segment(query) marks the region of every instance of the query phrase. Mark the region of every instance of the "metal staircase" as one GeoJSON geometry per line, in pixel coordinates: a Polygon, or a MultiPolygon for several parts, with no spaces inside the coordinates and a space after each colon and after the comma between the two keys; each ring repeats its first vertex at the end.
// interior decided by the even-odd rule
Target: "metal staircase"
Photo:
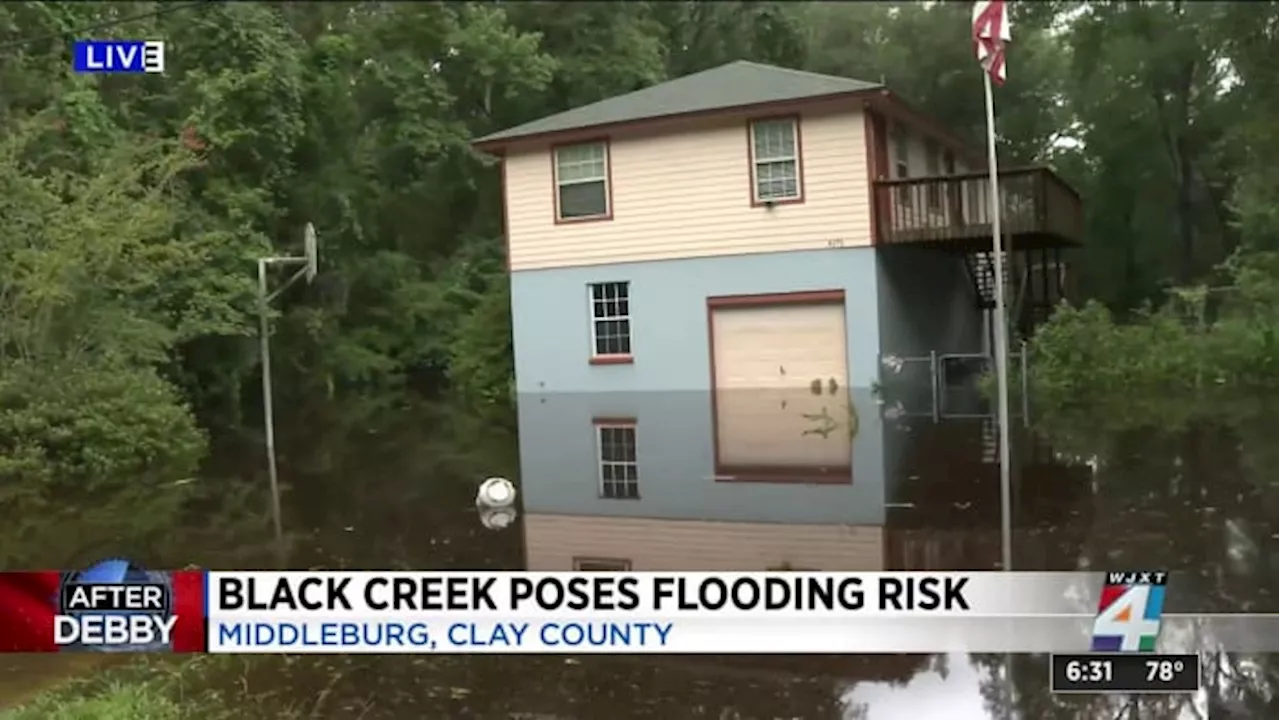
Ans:
{"type": "MultiPolygon", "coordinates": [[[[994,252],[990,251],[970,253],[965,255],[965,264],[973,286],[975,294],[976,307],[980,310],[987,310],[995,308],[995,269],[994,252]]],[[[1009,254],[1006,250],[1002,256],[1006,292],[1011,286],[1011,264],[1009,254]]]]}
{"type": "Polygon", "coordinates": [[[999,463],[999,437],[998,420],[994,417],[987,417],[982,419],[981,438],[981,463],[985,465],[994,465],[999,463]]]}
{"type": "MultiPolygon", "coordinates": [[[[1011,336],[1029,338],[1036,328],[1050,317],[1055,307],[1066,295],[1066,274],[1057,250],[1030,250],[1004,251],[1002,259],[1005,284],[1005,298],[1009,313],[1011,336]]],[[[972,283],[976,308],[985,311],[995,309],[995,259],[992,251],[966,253],[965,266],[972,283]]]]}

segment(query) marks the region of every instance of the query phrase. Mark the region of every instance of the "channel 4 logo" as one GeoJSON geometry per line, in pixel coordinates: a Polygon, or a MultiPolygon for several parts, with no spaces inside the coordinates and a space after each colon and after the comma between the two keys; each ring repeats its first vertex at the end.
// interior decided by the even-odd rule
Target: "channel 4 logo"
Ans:
{"type": "Polygon", "coordinates": [[[1100,597],[1098,614],[1095,619],[1091,647],[1094,652],[1154,652],[1159,637],[1168,573],[1163,571],[1108,572],[1100,597]]]}

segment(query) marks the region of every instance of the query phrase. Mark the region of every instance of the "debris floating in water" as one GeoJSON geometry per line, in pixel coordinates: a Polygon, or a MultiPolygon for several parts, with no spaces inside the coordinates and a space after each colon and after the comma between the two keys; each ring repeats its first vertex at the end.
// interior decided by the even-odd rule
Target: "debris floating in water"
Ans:
{"type": "Polygon", "coordinates": [[[515,520],[517,513],[514,508],[492,508],[480,507],[480,519],[483,526],[488,529],[493,530],[502,530],[510,526],[515,520]]]}
{"type": "Polygon", "coordinates": [[[477,506],[492,508],[507,508],[514,504],[516,496],[516,491],[513,483],[506,478],[496,477],[490,477],[483,481],[477,491],[476,502],[477,506]]]}

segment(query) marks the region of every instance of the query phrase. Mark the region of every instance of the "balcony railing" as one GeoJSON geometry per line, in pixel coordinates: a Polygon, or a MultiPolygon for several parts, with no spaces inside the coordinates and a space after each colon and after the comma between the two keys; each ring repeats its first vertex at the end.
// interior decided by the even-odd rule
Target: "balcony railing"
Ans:
{"type": "MultiPolygon", "coordinates": [[[[876,181],[875,188],[878,241],[886,243],[913,242],[953,242],[962,241],[989,242],[991,234],[990,180],[986,171],[962,174],[876,181]]],[[[1083,214],[1080,198],[1076,192],[1047,168],[1001,170],[999,181],[1002,208],[1001,223],[1002,233],[1024,241],[1024,245],[1059,246],[1078,244],[1082,240],[1083,214]]]]}

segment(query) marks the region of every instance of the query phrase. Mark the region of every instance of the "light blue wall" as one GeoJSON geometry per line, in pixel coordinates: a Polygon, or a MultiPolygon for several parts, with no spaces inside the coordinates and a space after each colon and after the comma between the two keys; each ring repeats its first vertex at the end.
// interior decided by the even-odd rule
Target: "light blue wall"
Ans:
{"type": "Polygon", "coordinates": [[[877,524],[883,521],[883,461],[879,414],[869,390],[878,368],[877,270],[874,250],[867,248],[726,257],[517,272],[512,277],[513,322],[519,408],[522,487],[526,512],[754,521],[877,524]],[[710,296],[843,289],[845,293],[850,385],[861,425],[853,447],[853,483],[842,485],[751,484],[716,482],[713,476],[711,385],[706,300],[710,296]],[[635,364],[590,366],[588,283],[628,280],[635,364]],[[599,498],[593,416],[636,417],[641,503],[599,498]]]}

